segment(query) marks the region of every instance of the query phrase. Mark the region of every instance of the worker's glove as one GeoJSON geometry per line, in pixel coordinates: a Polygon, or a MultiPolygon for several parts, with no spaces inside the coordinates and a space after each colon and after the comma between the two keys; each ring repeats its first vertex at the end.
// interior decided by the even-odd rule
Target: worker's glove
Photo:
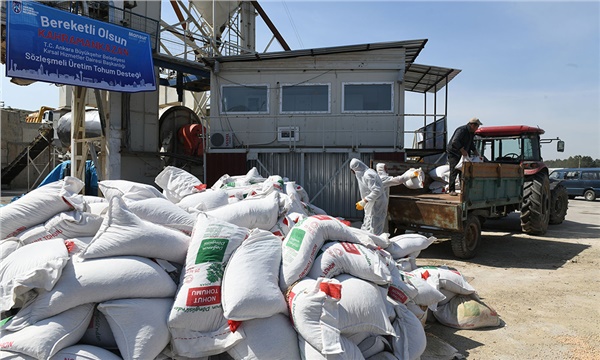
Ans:
{"type": "Polygon", "coordinates": [[[364,200],[360,200],[360,201],[356,203],[356,209],[360,211],[364,210],[364,206],[366,205],[366,201],[364,200]]]}

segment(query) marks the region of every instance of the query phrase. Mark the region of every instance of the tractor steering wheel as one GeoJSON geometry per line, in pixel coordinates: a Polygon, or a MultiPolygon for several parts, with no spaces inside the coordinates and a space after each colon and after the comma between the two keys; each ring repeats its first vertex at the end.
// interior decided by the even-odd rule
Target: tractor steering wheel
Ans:
{"type": "Polygon", "coordinates": [[[519,155],[515,153],[508,153],[503,156],[503,158],[516,159],[520,158],[520,155],[519,155]]]}

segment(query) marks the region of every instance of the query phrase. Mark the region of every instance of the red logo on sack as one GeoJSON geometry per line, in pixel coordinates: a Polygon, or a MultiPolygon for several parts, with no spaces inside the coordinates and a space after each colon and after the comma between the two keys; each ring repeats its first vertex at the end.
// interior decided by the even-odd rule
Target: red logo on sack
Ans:
{"type": "Polygon", "coordinates": [[[360,255],[360,253],[357,246],[356,245],[352,243],[342,242],[341,244],[344,249],[347,253],[355,254],[356,255],[360,255]]]}
{"type": "Polygon", "coordinates": [[[408,301],[408,296],[401,290],[395,287],[391,286],[388,289],[388,296],[393,299],[398,301],[404,304],[408,301]]]}
{"type": "Polygon", "coordinates": [[[206,306],[213,305],[221,303],[221,286],[207,286],[205,287],[201,287],[191,288],[188,290],[188,294],[186,302],[186,306],[206,306]]]}
{"type": "Polygon", "coordinates": [[[325,215],[313,215],[315,216],[311,216],[313,217],[320,220],[332,220],[332,217],[325,215]]]}

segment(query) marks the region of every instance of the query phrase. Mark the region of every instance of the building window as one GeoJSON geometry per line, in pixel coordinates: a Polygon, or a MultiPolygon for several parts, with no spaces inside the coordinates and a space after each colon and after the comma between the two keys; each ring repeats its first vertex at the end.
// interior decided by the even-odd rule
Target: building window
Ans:
{"type": "Polygon", "coordinates": [[[222,86],[221,103],[221,113],[268,113],[268,89],[267,85],[246,85],[242,86],[222,86]]]}
{"type": "Polygon", "coordinates": [[[283,85],[281,93],[281,102],[280,113],[295,113],[299,112],[304,113],[326,113],[330,112],[330,94],[329,85],[325,84],[304,84],[300,85],[283,85]]]}
{"type": "Polygon", "coordinates": [[[393,112],[393,83],[345,83],[343,86],[343,112],[393,112]]]}

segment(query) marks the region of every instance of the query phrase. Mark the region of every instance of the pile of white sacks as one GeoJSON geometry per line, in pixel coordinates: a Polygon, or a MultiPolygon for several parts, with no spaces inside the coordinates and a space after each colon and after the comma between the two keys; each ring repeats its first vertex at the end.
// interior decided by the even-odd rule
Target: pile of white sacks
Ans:
{"type": "Polygon", "coordinates": [[[415,257],[436,239],[410,233],[396,237],[376,236],[351,226],[310,204],[304,188],[279,176],[262,178],[254,168],[246,176],[224,176],[209,189],[194,176],[178,168],[168,167],[155,178],[162,192],[153,186],[122,180],[109,180],[98,183],[104,198],[78,195],[84,184],[71,176],[34,190],[0,210],[0,308],[1,312],[0,359],[261,359],[418,359],[427,346],[424,325],[428,308],[449,325],[462,328],[498,325],[498,315],[478,301],[474,290],[457,270],[441,267],[416,268],[415,257]],[[470,315],[459,307],[477,302],[484,309],[470,315]]]}

